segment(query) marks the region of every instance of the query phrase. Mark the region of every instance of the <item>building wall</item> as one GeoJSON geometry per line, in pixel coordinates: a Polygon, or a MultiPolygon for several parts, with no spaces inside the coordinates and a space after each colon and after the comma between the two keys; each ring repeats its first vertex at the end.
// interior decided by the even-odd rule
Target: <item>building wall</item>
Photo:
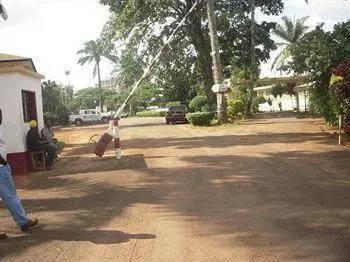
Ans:
{"type": "Polygon", "coordinates": [[[3,111],[3,122],[2,127],[7,148],[9,154],[19,153],[27,151],[26,144],[26,135],[29,129],[29,123],[24,123],[21,90],[31,91],[36,93],[36,102],[38,122],[38,127],[40,131],[43,126],[43,111],[42,104],[41,81],[38,79],[19,73],[2,73],[0,76],[0,106],[3,111]]]}
{"type": "MultiPolygon", "coordinates": [[[[282,95],[282,97],[278,97],[276,100],[276,98],[272,96],[270,91],[258,91],[257,94],[263,96],[266,100],[270,98],[272,101],[272,103],[271,107],[268,103],[260,104],[259,107],[259,111],[264,112],[276,112],[280,111],[279,105],[278,105],[280,101],[282,104],[282,111],[290,111],[294,110],[297,106],[297,100],[295,96],[293,95],[292,97],[287,94],[282,95]]],[[[304,108],[306,103],[306,107],[308,107],[309,102],[308,99],[308,95],[304,96],[304,92],[299,92],[298,97],[299,95],[299,110],[302,111],[307,111],[308,108],[304,108]]]]}

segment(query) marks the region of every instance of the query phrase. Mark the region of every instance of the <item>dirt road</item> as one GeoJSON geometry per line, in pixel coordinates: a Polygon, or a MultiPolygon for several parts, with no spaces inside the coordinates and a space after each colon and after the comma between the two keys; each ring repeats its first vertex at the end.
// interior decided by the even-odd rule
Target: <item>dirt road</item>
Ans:
{"type": "Polygon", "coordinates": [[[0,242],[0,261],[316,261],[350,261],[350,150],[336,147],[337,138],[324,133],[308,119],[286,118],[250,121],[238,126],[228,127],[194,128],[188,125],[164,126],[164,119],[122,119],[121,137],[124,157],[120,162],[114,160],[112,147],[101,160],[90,154],[93,146],[87,144],[89,136],[103,133],[104,126],[61,129],[57,134],[66,140],[68,147],[54,171],[31,174],[28,179],[18,178],[19,192],[28,213],[39,218],[42,226],[27,234],[19,233],[7,211],[0,202],[0,229],[6,229],[11,238],[0,242]]]}

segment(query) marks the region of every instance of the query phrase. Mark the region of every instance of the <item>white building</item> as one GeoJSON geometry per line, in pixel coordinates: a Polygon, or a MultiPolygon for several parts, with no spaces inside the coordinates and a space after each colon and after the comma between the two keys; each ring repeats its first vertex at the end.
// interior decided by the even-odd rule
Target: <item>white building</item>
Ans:
{"type": "Polygon", "coordinates": [[[293,88],[294,93],[293,95],[285,94],[276,98],[271,94],[272,85],[259,87],[254,88],[254,90],[258,96],[263,96],[266,100],[270,100],[271,106],[268,102],[259,105],[259,111],[264,112],[273,112],[284,111],[293,111],[295,110],[303,112],[308,111],[309,99],[307,89],[313,85],[311,84],[304,84],[293,88]]]}
{"type": "Polygon", "coordinates": [[[26,135],[29,129],[28,121],[37,120],[39,131],[43,126],[43,116],[42,99],[41,80],[45,77],[37,72],[32,59],[4,54],[0,54],[0,107],[3,112],[3,120],[2,127],[7,148],[8,154],[8,160],[12,166],[14,174],[22,174],[27,172],[29,168],[28,163],[28,157],[26,143],[26,135]]]}
{"type": "MultiPolygon", "coordinates": [[[[259,86],[254,89],[258,96],[263,96],[265,99],[270,101],[270,105],[268,102],[259,105],[259,111],[265,112],[269,112],[280,111],[280,104],[282,111],[290,111],[294,110],[301,111],[308,111],[309,98],[308,89],[314,85],[307,76],[288,76],[290,77],[285,77],[263,78],[256,81],[259,86]],[[271,88],[276,84],[287,84],[293,86],[293,95],[285,94],[276,98],[271,94],[271,88]]],[[[249,85],[251,81],[247,80],[241,80],[234,84],[240,84],[249,85]]]]}

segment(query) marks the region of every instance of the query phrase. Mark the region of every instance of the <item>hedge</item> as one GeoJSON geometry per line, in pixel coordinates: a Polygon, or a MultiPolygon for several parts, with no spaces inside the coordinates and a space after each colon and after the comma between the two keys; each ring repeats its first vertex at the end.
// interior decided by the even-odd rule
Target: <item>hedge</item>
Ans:
{"type": "Polygon", "coordinates": [[[166,113],[165,111],[139,111],[141,112],[137,112],[136,115],[138,117],[165,117],[166,113]]]}
{"type": "Polygon", "coordinates": [[[208,102],[207,98],[205,97],[207,96],[198,95],[192,99],[189,104],[189,108],[195,111],[200,111],[202,107],[206,105],[208,102]]]}
{"type": "Polygon", "coordinates": [[[199,126],[209,126],[211,121],[213,118],[214,117],[212,113],[208,112],[198,112],[194,113],[191,113],[186,116],[188,120],[192,125],[199,126]]]}
{"type": "Polygon", "coordinates": [[[166,107],[169,108],[170,106],[174,106],[181,105],[181,102],[179,101],[171,101],[166,103],[166,107]]]}

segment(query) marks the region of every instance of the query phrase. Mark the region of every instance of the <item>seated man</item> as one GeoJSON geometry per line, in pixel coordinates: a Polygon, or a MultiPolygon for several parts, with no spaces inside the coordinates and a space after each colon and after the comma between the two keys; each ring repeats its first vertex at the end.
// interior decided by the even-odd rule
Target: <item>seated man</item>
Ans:
{"type": "Polygon", "coordinates": [[[45,125],[43,129],[41,131],[41,140],[44,141],[45,141],[56,146],[57,151],[57,155],[59,155],[62,153],[64,146],[65,148],[65,144],[64,142],[60,142],[56,139],[54,137],[54,132],[52,128],[52,125],[51,120],[47,119],[46,118],[44,122],[45,124],[45,125]]]}
{"type": "Polygon", "coordinates": [[[51,169],[52,165],[53,165],[53,161],[56,155],[56,146],[49,143],[41,140],[39,134],[37,130],[37,123],[35,120],[31,120],[29,124],[30,125],[30,129],[27,134],[27,146],[30,151],[34,151],[45,150],[48,154],[46,166],[47,166],[47,169],[51,169]]]}

